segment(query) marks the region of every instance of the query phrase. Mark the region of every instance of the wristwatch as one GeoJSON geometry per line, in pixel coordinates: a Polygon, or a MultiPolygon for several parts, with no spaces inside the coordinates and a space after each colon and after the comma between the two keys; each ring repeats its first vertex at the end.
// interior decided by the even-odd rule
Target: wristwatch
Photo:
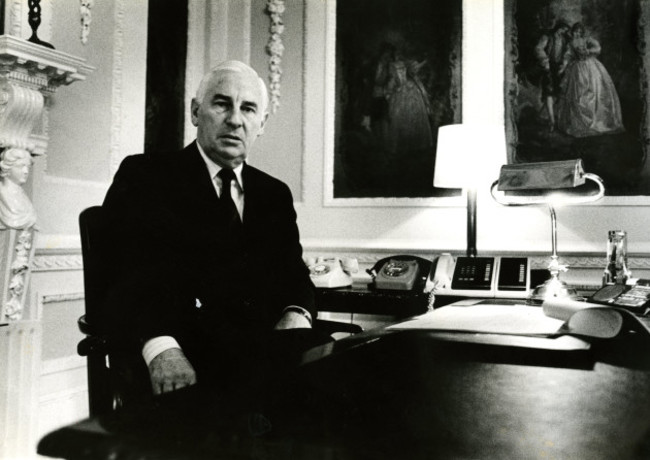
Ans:
{"type": "Polygon", "coordinates": [[[308,310],[298,306],[288,306],[290,307],[286,307],[283,311],[283,314],[290,311],[295,312],[303,316],[309,321],[310,325],[312,324],[312,317],[308,310]]]}

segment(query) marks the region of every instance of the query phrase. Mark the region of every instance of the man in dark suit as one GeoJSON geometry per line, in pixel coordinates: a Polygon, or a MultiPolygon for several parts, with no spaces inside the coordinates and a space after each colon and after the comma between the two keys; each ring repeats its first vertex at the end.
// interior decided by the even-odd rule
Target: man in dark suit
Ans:
{"type": "Polygon", "coordinates": [[[320,343],[310,328],[315,315],[313,285],[303,260],[292,195],[284,183],[249,165],[245,161],[256,138],[263,133],[268,114],[266,86],[254,70],[239,61],[228,61],[217,66],[204,77],[191,106],[192,123],[197,127],[197,140],[179,152],[159,152],[128,157],[121,164],[103,204],[111,224],[114,248],[110,289],[107,296],[106,314],[94,320],[137,344],[148,366],[154,393],[161,394],[203,382],[222,388],[256,380],[261,368],[291,360],[307,347],[320,343]]]}

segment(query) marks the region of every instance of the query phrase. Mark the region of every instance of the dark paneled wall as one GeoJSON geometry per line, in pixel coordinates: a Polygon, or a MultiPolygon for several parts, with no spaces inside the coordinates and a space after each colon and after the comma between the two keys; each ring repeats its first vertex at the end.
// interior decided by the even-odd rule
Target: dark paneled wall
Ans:
{"type": "Polygon", "coordinates": [[[183,135],[185,110],[184,103],[188,5],[186,0],[149,0],[147,58],[146,99],[145,151],[177,150],[183,146],[183,135]]]}

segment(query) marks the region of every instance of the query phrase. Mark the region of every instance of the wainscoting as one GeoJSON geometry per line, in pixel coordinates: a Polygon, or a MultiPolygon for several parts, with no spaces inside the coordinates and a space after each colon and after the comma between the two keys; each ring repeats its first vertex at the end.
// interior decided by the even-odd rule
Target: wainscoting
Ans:
{"type": "Polygon", "coordinates": [[[39,361],[37,367],[37,382],[32,390],[33,414],[31,428],[32,434],[27,450],[30,454],[30,458],[37,458],[35,451],[36,444],[43,435],[57,428],[86,417],[88,413],[86,363],[85,358],[78,356],[76,348],[82,336],[77,327],[77,319],[84,313],[83,265],[79,248],[53,250],[37,249],[33,265],[30,292],[30,302],[28,315],[34,318],[39,325],[40,333],[39,339],[34,341],[31,346],[39,349],[39,361]]]}

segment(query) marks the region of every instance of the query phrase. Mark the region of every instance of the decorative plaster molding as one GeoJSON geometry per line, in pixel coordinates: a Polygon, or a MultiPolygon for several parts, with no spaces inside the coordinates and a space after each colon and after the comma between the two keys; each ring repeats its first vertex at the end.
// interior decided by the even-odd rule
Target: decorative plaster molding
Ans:
{"type": "MultiPolygon", "coordinates": [[[[303,246],[305,258],[312,257],[325,257],[356,258],[360,265],[372,265],[382,258],[397,254],[407,254],[421,257],[427,259],[431,259],[432,255],[442,251],[415,249],[399,249],[395,248],[377,249],[356,248],[344,243],[338,246],[327,247],[303,246]]],[[[559,259],[562,264],[566,264],[571,269],[603,270],[605,265],[605,256],[587,255],[560,255],[559,259]]],[[[650,255],[641,255],[628,256],[628,265],[631,270],[650,270],[650,255]]],[[[530,256],[531,269],[547,269],[550,259],[550,255],[543,255],[535,254],[530,256]]],[[[505,253],[495,255],[514,255],[505,253]]],[[[453,255],[465,255],[459,253],[453,255]]]]}
{"type": "Polygon", "coordinates": [[[0,147],[12,147],[31,152],[35,150],[35,144],[31,142],[30,135],[34,126],[43,113],[44,103],[43,95],[37,90],[24,86],[30,84],[26,82],[21,85],[7,81],[0,85],[0,147]]]}
{"type": "Polygon", "coordinates": [[[32,263],[32,271],[35,272],[60,271],[65,270],[83,270],[83,262],[81,254],[75,253],[77,254],[36,254],[32,263]]]}
{"type": "Polygon", "coordinates": [[[34,256],[33,237],[34,230],[32,226],[22,230],[10,229],[5,229],[0,232],[2,251],[2,271],[3,277],[2,294],[2,305],[0,309],[0,323],[6,319],[10,321],[17,321],[23,318],[27,288],[29,284],[31,262],[34,256]]]}
{"type": "Polygon", "coordinates": [[[48,100],[59,86],[82,80],[92,71],[93,67],[86,65],[85,60],[8,35],[2,35],[0,39],[0,147],[15,147],[27,150],[34,155],[44,154],[47,141],[47,118],[48,100]],[[35,128],[39,128],[41,133],[34,133],[35,128]]]}
{"type": "Polygon", "coordinates": [[[81,33],[80,38],[83,45],[87,44],[90,31],[90,25],[92,21],[92,8],[94,5],[94,0],[80,0],[80,11],[81,33]]]}
{"type": "Polygon", "coordinates": [[[270,36],[266,48],[269,57],[269,87],[271,112],[276,113],[280,105],[281,87],[281,77],[282,73],[281,62],[285,47],[282,41],[281,35],[285,28],[282,16],[285,10],[284,0],[267,0],[267,4],[266,11],[271,20],[270,29],[270,36]]]}
{"type": "Polygon", "coordinates": [[[84,60],[63,52],[37,45],[9,35],[0,36],[0,72],[4,74],[13,71],[22,76],[15,75],[16,80],[22,78],[37,85],[39,90],[50,94],[60,86],[70,84],[76,81],[85,80],[86,76],[95,68],[86,64],[84,60]],[[48,84],[44,87],[40,87],[44,81],[48,84]]]}
{"type": "Polygon", "coordinates": [[[125,7],[125,0],[115,0],[114,30],[113,39],[112,91],[111,102],[111,117],[110,140],[110,165],[111,177],[115,174],[120,164],[126,155],[122,150],[121,140],[122,126],[123,82],[123,70],[125,7]]]}

